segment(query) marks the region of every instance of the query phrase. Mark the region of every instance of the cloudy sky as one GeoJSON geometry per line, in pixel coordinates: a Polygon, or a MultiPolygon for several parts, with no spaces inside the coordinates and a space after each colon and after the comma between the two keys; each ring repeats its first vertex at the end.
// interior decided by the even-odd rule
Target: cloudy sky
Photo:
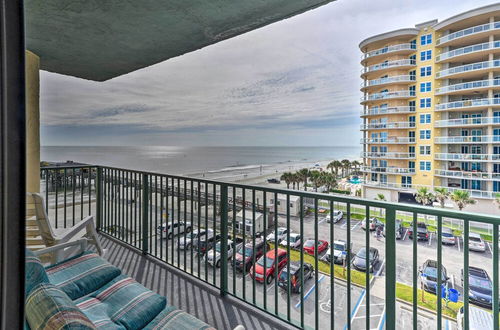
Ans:
{"type": "Polygon", "coordinates": [[[470,9],[497,1],[417,0],[340,0],[309,12],[188,54],[105,82],[93,82],[47,72],[41,72],[41,101],[42,145],[224,145],[357,146],[361,135],[359,131],[360,65],[359,41],[372,35],[413,25],[436,18],[441,20],[470,9]]]}

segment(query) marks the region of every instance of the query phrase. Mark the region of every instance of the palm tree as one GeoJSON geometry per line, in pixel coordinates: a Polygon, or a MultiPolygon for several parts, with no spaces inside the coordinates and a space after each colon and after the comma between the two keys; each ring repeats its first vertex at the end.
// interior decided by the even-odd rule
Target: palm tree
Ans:
{"type": "Polygon", "coordinates": [[[500,209],[500,193],[496,193],[494,201],[495,205],[496,203],[497,205],[500,209]]]}
{"type": "Polygon", "coordinates": [[[339,170],[342,166],[342,163],[337,160],[333,160],[335,161],[332,161],[325,167],[328,168],[332,171],[332,174],[335,173],[335,176],[339,176],[339,170]]]}
{"type": "Polygon", "coordinates": [[[351,163],[351,164],[354,168],[354,170],[356,173],[357,175],[359,171],[359,169],[361,166],[363,164],[358,161],[356,160],[351,163]]]}
{"type": "Polygon", "coordinates": [[[351,163],[348,159],[344,159],[341,161],[342,167],[342,174],[343,176],[347,176],[349,175],[349,171],[351,164],[351,163]]]}
{"type": "MultiPolygon", "coordinates": [[[[375,200],[382,201],[386,201],[385,195],[381,193],[378,193],[376,197],[375,196],[375,200]]],[[[382,208],[380,208],[379,211],[381,216],[384,216],[384,211],[383,213],[384,209],[382,208]]]]}
{"type": "Polygon", "coordinates": [[[316,192],[317,192],[317,189],[320,184],[321,178],[321,173],[318,171],[315,170],[311,171],[309,176],[316,192]]]}
{"type": "Polygon", "coordinates": [[[427,205],[431,203],[435,198],[435,197],[430,191],[427,187],[420,187],[415,194],[415,200],[423,205],[427,205]]]}
{"type": "Polygon", "coordinates": [[[468,191],[462,190],[455,190],[451,195],[451,199],[455,202],[460,211],[462,211],[467,205],[471,205],[476,203],[476,201],[470,197],[470,193],[468,191]]]}
{"type": "Polygon", "coordinates": [[[440,203],[441,208],[444,208],[445,206],[445,201],[449,198],[451,194],[446,187],[436,187],[434,190],[436,200],[440,203]]]}
{"type": "Polygon", "coordinates": [[[302,169],[298,171],[298,173],[300,176],[301,181],[304,182],[304,190],[307,191],[307,187],[308,177],[310,176],[310,172],[309,169],[305,168],[302,169]]]}
{"type": "Polygon", "coordinates": [[[290,187],[290,183],[292,183],[292,173],[288,172],[286,172],[281,175],[280,180],[281,180],[285,181],[287,185],[287,189],[291,188],[290,187]]]}
{"type": "Polygon", "coordinates": [[[295,184],[297,184],[297,190],[300,190],[300,186],[301,178],[299,174],[299,173],[295,172],[297,173],[293,173],[293,189],[295,189],[295,184]]]}
{"type": "Polygon", "coordinates": [[[335,177],[333,174],[324,172],[324,183],[326,186],[328,192],[337,185],[337,182],[335,177]]]}

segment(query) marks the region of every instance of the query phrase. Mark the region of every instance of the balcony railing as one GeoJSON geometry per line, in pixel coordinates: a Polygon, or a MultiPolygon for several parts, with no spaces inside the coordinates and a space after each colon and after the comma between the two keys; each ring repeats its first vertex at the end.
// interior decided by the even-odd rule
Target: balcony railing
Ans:
{"type": "Polygon", "coordinates": [[[401,91],[395,91],[379,93],[370,94],[363,97],[361,99],[362,102],[371,101],[390,99],[405,98],[411,98],[416,96],[415,91],[403,90],[401,91]]]}
{"type": "Polygon", "coordinates": [[[403,129],[414,128],[416,124],[414,123],[416,122],[389,122],[385,123],[377,123],[363,124],[360,126],[361,130],[367,130],[386,129],[403,129]]]}
{"type": "Polygon", "coordinates": [[[364,152],[360,154],[362,158],[372,158],[393,159],[414,159],[415,157],[415,153],[409,153],[389,152],[364,152]]]}
{"type": "Polygon", "coordinates": [[[416,66],[416,61],[411,59],[400,59],[402,60],[397,60],[385,62],[365,67],[361,70],[362,75],[363,74],[370,73],[376,71],[392,68],[405,67],[412,66],[416,66]]]}
{"type": "Polygon", "coordinates": [[[438,120],[434,122],[435,127],[455,127],[468,126],[487,125],[500,124],[500,117],[483,117],[467,118],[463,118],[443,120],[438,120]]]}
{"type": "Polygon", "coordinates": [[[457,109],[463,109],[479,107],[500,106],[500,98],[482,98],[480,99],[466,100],[460,101],[456,101],[438,104],[436,105],[435,109],[441,111],[457,109]]]}
{"type": "Polygon", "coordinates": [[[374,107],[366,109],[361,111],[361,116],[372,115],[394,114],[398,114],[411,113],[416,111],[416,107],[412,106],[401,106],[397,107],[374,107]]]}
{"type": "Polygon", "coordinates": [[[433,157],[437,160],[462,161],[485,161],[500,160],[500,155],[492,154],[480,154],[458,153],[435,153],[433,157]]]}
{"type": "Polygon", "coordinates": [[[390,167],[377,167],[365,166],[361,168],[363,172],[374,173],[379,173],[400,174],[414,174],[415,172],[415,168],[410,168],[390,167]]]}
{"type": "Polygon", "coordinates": [[[361,85],[362,89],[363,88],[382,85],[393,83],[410,83],[415,82],[416,78],[414,75],[400,75],[396,76],[392,76],[378,79],[368,80],[364,81],[361,85]]]}
{"type": "Polygon", "coordinates": [[[500,143],[500,135],[481,135],[479,136],[443,136],[435,138],[435,143],[440,144],[466,143],[500,143]]]}
{"type": "Polygon", "coordinates": [[[415,138],[413,137],[388,137],[386,138],[371,138],[361,139],[360,143],[365,144],[410,144],[415,143],[415,138]]]}
{"type": "Polygon", "coordinates": [[[477,34],[489,31],[500,30],[500,22],[493,22],[471,27],[455,32],[443,36],[437,40],[436,45],[440,45],[444,43],[477,34]]]}
{"type": "Polygon", "coordinates": [[[500,60],[493,60],[489,61],[486,61],[473,63],[454,67],[442,70],[436,73],[436,78],[444,78],[448,76],[467,72],[471,72],[483,70],[500,68],[500,60]]]}
{"type": "MultiPolygon", "coordinates": [[[[42,185],[50,212],[59,216],[55,223],[61,228],[80,220],[80,208],[94,215],[99,232],[177,269],[193,280],[200,280],[220,291],[221,295],[229,295],[299,328],[370,328],[382,321],[395,325],[403,303],[414,325],[424,322],[431,328],[438,328],[446,323],[442,315],[456,313],[463,302],[465,317],[469,315],[469,294],[463,295],[459,304],[445,307],[445,301],[428,295],[425,303],[421,302],[417,245],[420,253],[426,249],[414,239],[410,244],[413,252],[399,255],[398,248],[407,248],[409,243],[396,241],[396,218],[417,233],[417,222],[425,221],[436,228],[433,240],[436,245],[430,250],[437,263],[437,287],[445,286],[446,282],[441,275],[441,265],[449,263],[445,257],[449,251],[442,248],[442,228],[451,226],[463,236],[464,254],[454,258],[457,269],[469,267],[469,232],[490,227],[491,236],[493,290],[492,297],[493,310],[499,309],[498,217],[415,205],[361,199],[353,197],[239,184],[100,166],[42,168],[42,185]],[[385,225],[385,237],[382,241],[373,239],[370,230],[360,230],[360,219],[376,217],[385,225]],[[343,239],[349,248],[339,255],[331,253],[329,258],[325,257],[325,246],[334,246],[337,239],[343,239]],[[377,260],[368,258],[351,260],[360,248],[376,248],[379,255],[377,260]],[[313,242],[293,247],[289,244],[292,231],[313,242]],[[343,219],[336,223],[325,220],[324,215],[342,211],[343,219]],[[430,308],[435,310],[435,316],[423,321],[430,308]],[[195,236],[198,230],[210,232],[207,236],[195,236]],[[293,278],[292,268],[301,275],[293,278]],[[213,247],[220,252],[206,252],[213,247]],[[379,312],[370,309],[381,305],[379,312]],[[403,267],[411,272],[399,272],[403,267]]],[[[469,274],[464,272],[464,292],[468,292],[469,274]]],[[[493,313],[495,322],[499,322],[498,313],[493,313]]]]}
{"type": "Polygon", "coordinates": [[[492,88],[490,87],[500,86],[500,79],[491,79],[487,80],[481,80],[462,83],[446,86],[436,89],[436,94],[443,94],[455,92],[472,90],[477,89],[492,88]]]}
{"type": "Polygon", "coordinates": [[[445,177],[465,179],[478,180],[500,180],[500,173],[477,172],[465,171],[450,170],[442,169],[438,169],[434,171],[436,176],[441,176],[445,177]]]}
{"type": "Polygon", "coordinates": [[[464,47],[453,50],[439,54],[436,58],[436,62],[438,62],[457,57],[464,55],[495,49],[500,49],[500,41],[494,41],[492,42],[487,42],[464,47]]]}
{"type": "Polygon", "coordinates": [[[402,43],[404,44],[400,44],[388,46],[375,50],[367,52],[362,55],[362,59],[366,59],[385,54],[391,53],[408,50],[412,51],[416,50],[416,44],[406,43],[402,43]]]}

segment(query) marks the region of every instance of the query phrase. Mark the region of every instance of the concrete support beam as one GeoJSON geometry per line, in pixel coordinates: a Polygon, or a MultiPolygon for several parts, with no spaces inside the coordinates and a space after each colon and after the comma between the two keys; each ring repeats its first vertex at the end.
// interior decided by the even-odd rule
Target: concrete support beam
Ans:
{"type": "Polygon", "coordinates": [[[40,60],[38,56],[29,51],[26,51],[26,188],[27,192],[40,192],[40,118],[39,103],[40,95],[39,80],[40,60]]]}

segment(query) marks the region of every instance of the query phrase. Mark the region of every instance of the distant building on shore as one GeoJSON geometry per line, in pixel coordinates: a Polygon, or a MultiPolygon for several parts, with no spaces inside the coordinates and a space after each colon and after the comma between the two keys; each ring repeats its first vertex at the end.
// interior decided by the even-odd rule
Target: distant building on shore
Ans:
{"type": "Polygon", "coordinates": [[[500,3],[468,11],[440,22],[434,20],[419,24],[412,28],[406,28],[373,36],[362,41],[359,46],[362,52],[362,109],[361,113],[363,138],[361,142],[363,146],[364,197],[372,198],[381,193],[390,201],[412,201],[414,192],[421,186],[468,190],[478,203],[467,208],[471,211],[487,212],[492,206],[492,200],[500,190],[500,3]]]}

